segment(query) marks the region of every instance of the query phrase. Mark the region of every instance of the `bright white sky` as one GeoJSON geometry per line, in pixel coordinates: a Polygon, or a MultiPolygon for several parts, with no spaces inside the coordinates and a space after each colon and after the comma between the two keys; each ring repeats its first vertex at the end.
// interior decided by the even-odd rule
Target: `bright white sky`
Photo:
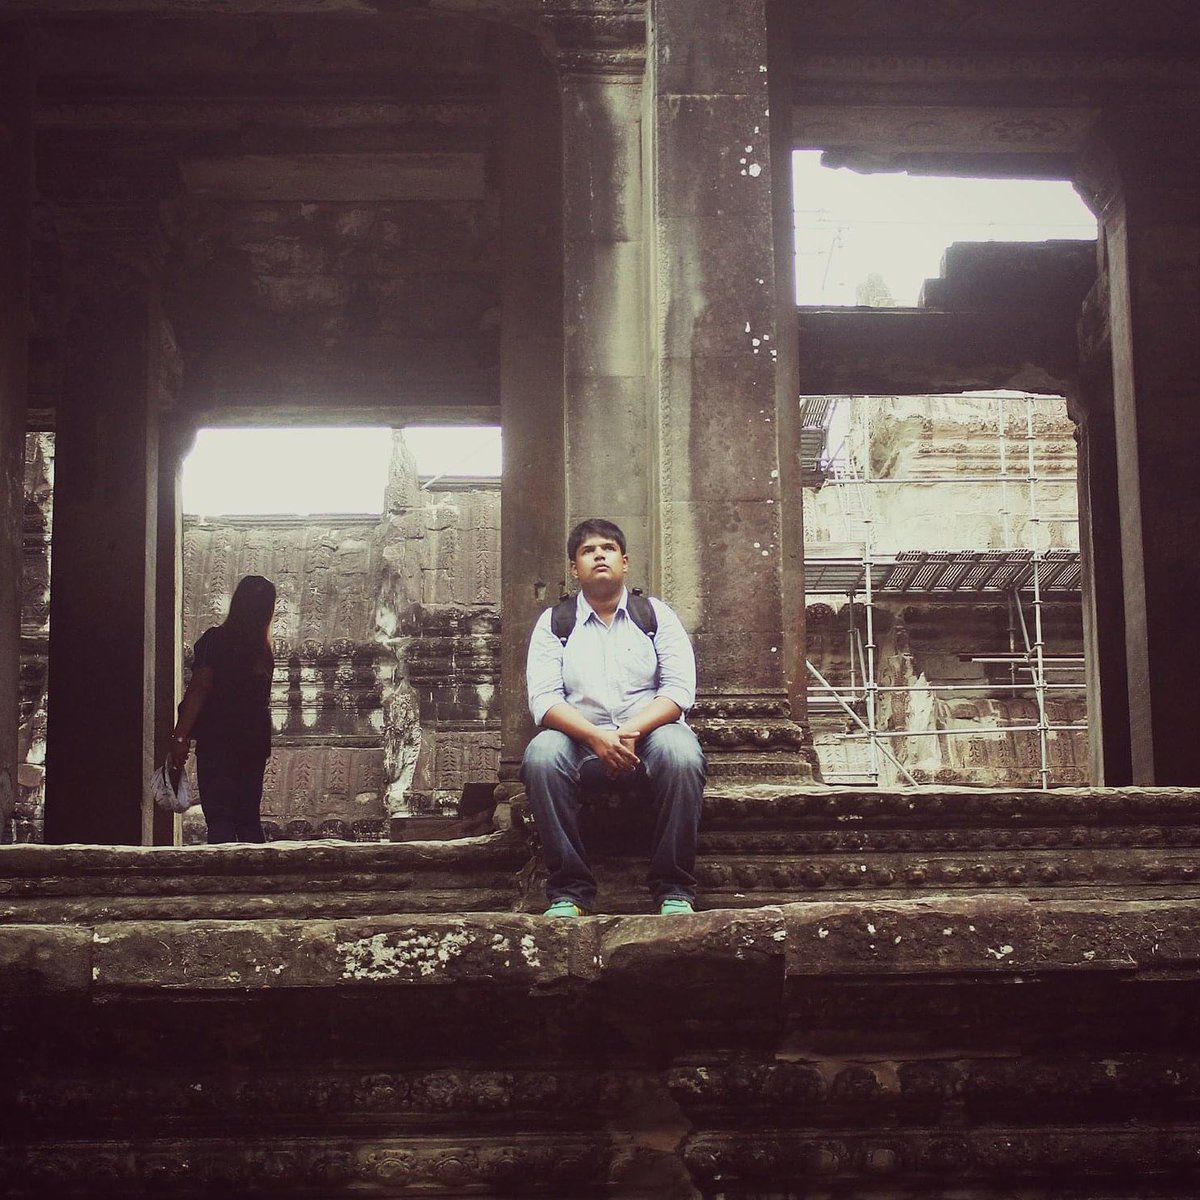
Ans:
{"type": "Polygon", "coordinates": [[[1062,181],[967,179],[884,174],[865,175],[846,169],[821,167],[819,150],[796,152],[793,163],[797,221],[797,298],[799,304],[850,305],[857,303],[856,288],[873,272],[880,273],[898,305],[915,306],[923,280],[938,276],[944,249],[954,241],[1037,241],[1053,239],[1095,239],[1097,232],[1096,220],[1070,184],[1062,181]]]}
{"type": "MultiPolygon", "coordinates": [[[[797,229],[797,301],[802,304],[854,305],[857,287],[874,271],[882,276],[897,304],[914,305],[924,279],[938,276],[941,256],[951,241],[1025,241],[1096,237],[1096,221],[1070,185],[1066,182],[937,178],[893,174],[871,175],[821,167],[819,151],[794,154],[797,229]]],[[[382,428],[244,429],[202,429],[183,470],[183,509],[191,515],[350,513],[381,513],[391,451],[391,430],[382,428]]],[[[422,476],[500,476],[500,430],[495,427],[409,427],[404,433],[422,476]]]]}
{"type": "MultiPolygon", "coordinates": [[[[197,516],[279,514],[381,513],[392,447],[391,428],[349,428],[216,428],[199,430],[193,450],[183,464],[183,512],[197,516]]],[[[495,427],[457,427],[409,427],[404,433],[422,476],[500,476],[500,430],[495,427]]]]}

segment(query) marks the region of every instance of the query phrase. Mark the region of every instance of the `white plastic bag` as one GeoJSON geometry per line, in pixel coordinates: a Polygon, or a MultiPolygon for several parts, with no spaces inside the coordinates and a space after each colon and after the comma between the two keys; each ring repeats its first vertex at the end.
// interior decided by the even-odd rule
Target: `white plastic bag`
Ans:
{"type": "Polygon", "coordinates": [[[175,813],[186,812],[194,803],[185,771],[180,773],[178,790],[172,785],[170,764],[168,760],[152,774],[151,781],[151,789],[154,801],[159,808],[175,813]]]}

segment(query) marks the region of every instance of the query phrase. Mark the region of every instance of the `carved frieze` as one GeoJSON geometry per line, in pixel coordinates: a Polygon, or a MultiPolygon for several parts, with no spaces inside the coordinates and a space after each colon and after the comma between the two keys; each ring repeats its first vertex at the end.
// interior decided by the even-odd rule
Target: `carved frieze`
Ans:
{"type": "Polygon", "coordinates": [[[16,1178],[47,1195],[66,1195],[93,1188],[97,1179],[124,1192],[204,1188],[236,1193],[295,1195],[297,1189],[385,1189],[384,1195],[458,1194],[518,1186],[531,1195],[562,1196],[590,1184],[606,1172],[612,1152],[607,1136],[570,1134],[538,1137],[515,1134],[499,1139],[483,1136],[473,1141],[430,1137],[288,1140],[269,1138],[256,1145],[242,1137],[208,1143],[203,1154],[186,1153],[187,1142],[167,1138],[140,1143],[135,1149],[95,1141],[49,1147],[27,1146],[0,1151],[0,1177],[16,1178]]]}
{"type": "Polygon", "coordinates": [[[550,38],[557,61],[565,70],[588,73],[640,75],[644,67],[646,55],[647,23],[646,4],[640,0],[550,0],[542,6],[541,24],[550,38]]]}
{"type": "Polygon", "coordinates": [[[812,779],[816,762],[808,729],[791,719],[789,702],[786,694],[771,692],[701,693],[687,719],[707,754],[710,776],[757,778],[784,776],[794,779],[812,779]]]}
{"type": "Polygon", "coordinates": [[[704,1133],[688,1141],[684,1158],[699,1187],[748,1188],[797,1179],[817,1178],[834,1183],[921,1180],[922,1194],[935,1197],[952,1194],[928,1189],[928,1179],[953,1180],[958,1184],[998,1179],[1070,1179],[1073,1186],[1085,1180],[1106,1181],[1114,1174],[1137,1175],[1139,1162],[1153,1161],[1162,1172],[1191,1169],[1196,1129],[1186,1124],[1168,1130],[1120,1131],[1107,1129],[1031,1130],[1017,1124],[962,1132],[898,1129],[884,1133],[807,1131],[790,1135],[748,1134],[744,1130],[704,1133]]]}

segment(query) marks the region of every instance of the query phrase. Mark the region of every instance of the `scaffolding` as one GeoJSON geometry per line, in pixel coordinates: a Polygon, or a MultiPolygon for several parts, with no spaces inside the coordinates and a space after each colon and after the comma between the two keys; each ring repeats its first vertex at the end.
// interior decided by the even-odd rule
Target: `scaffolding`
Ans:
{"type": "MultiPolygon", "coordinates": [[[[879,784],[882,760],[889,761],[899,778],[912,785],[919,782],[888,744],[902,739],[1037,733],[1040,786],[1051,787],[1050,742],[1053,735],[1087,731],[1087,724],[1052,723],[1047,704],[1050,693],[1081,692],[1083,669],[1083,657],[1047,654],[1043,614],[1046,603],[1079,597],[1081,570],[1079,550],[1047,546],[1037,487],[1046,477],[1038,474],[1033,395],[996,394],[991,401],[997,405],[998,470],[995,474],[909,477],[873,475],[870,398],[864,398],[859,447],[853,446],[852,430],[832,453],[828,441],[837,405],[853,404],[854,397],[812,397],[803,401],[801,427],[808,437],[802,448],[805,479],[810,487],[835,486],[846,530],[857,525],[857,541],[805,547],[806,593],[846,595],[849,607],[849,682],[835,686],[808,660],[810,709],[832,706],[852,721],[854,728],[839,737],[867,744],[866,781],[879,784]],[[879,682],[875,606],[883,598],[1004,600],[1008,611],[1008,653],[962,656],[969,662],[1007,666],[1009,682],[886,685],[879,682]],[[878,485],[943,483],[999,485],[1001,548],[972,550],[907,550],[888,555],[877,552],[871,492],[878,485]],[[983,693],[1034,694],[1036,722],[961,729],[881,729],[880,698],[888,694],[917,692],[935,695],[983,693]],[[1014,460],[1010,453],[1009,415],[1014,399],[1024,406],[1024,452],[1014,460]],[[1027,545],[1014,546],[1012,499],[1015,488],[1025,490],[1027,545]]],[[[861,780],[862,772],[826,772],[826,778],[861,780]]],[[[1078,517],[1056,516],[1055,522],[1078,521],[1078,517]]]]}

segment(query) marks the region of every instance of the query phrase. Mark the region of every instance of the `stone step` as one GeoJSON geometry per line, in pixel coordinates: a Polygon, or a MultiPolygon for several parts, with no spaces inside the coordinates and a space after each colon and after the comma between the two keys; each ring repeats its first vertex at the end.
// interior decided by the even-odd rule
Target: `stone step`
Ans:
{"type": "Polygon", "coordinates": [[[141,847],[54,846],[28,845],[0,847],[0,923],[256,919],[334,917],[400,913],[507,911],[515,905],[518,874],[529,866],[529,850],[520,835],[511,831],[451,842],[367,843],[341,842],[278,842],[257,846],[141,847]]]}
{"type": "Polygon", "coordinates": [[[0,1074],[0,1194],[22,1197],[198,1195],[532,1197],[834,1196],[1109,1200],[1200,1195],[1200,1034],[1194,1017],[1200,984],[1200,902],[963,896],[805,903],[670,918],[614,916],[565,921],[518,914],[419,915],[349,920],[172,921],[0,926],[0,1022],[7,1066],[0,1074]]]}
{"type": "MultiPolygon", "coordinates": [[[[706,796],[697,867],[701,907],[730,908],[864,895],[891,898],[966,892],[1019,892],[1036,898],[1058,895],[1192,895],[1200,878],[1200,791],[1179,789],[1066,789],[1046,791],[886,790],[711,784],[706,796]]],[[[447,842],[361,843],[329,841],[183,848],[0,846],[0,922],[47,922],[348,917],[406,913],[539,911],[542,905],[541,877],[520,828],[447,842]]],[[[603,912],[643,912],[649,904],[642,883],[647,832],[619,810],[597,814],[590,834],[603,912]]]]}
{"type": "MultiPolygon", "coordinates": [[[[1018,891],[1037,897],[1065,892],[1102,896],[1134,891],[1160,895],[1191,895],[1200,877],[1200,791],[1189,789],[1129,789],[984,790],[967,788],[890,790],[795,787],[767,784],[736,786],[715,782],[707,788],[696,872],[703,907],[738,907],[865,894],[892,897],[971,891],[1018,891]]],[[[648,902],[643,888],[645,831],[631,828],[620,809],[600,815],[594,862],[603,912],[644,911],[648,902]]],[[[529,909],[541,902],[536,878],[524,899],[529,909]]]]}

